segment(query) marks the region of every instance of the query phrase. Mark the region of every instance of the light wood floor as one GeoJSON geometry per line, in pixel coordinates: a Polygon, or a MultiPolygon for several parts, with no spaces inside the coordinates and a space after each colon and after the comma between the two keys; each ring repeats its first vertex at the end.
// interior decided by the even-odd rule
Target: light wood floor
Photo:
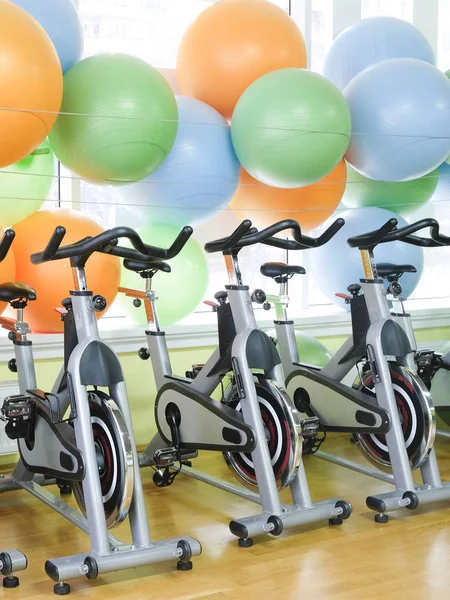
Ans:
{"type": "MultiPolygon", "coordinates": [[[[143,471],[152,536],[156,539],[189,534],[203,542],[203,554],[195,559],[193,572],[177,572],[171,562],[107,575],[92,582],[83,579],[72,581],[72,598],[118,598],[172,600],[201,598],[205,600],[279,600],[324,600],[361,600],[378,598],[399,600],[450,599],[450,506],[424,507],[419,513],[397,512],[386,526],[373,523],[373,514],[366,509],[364,500],[368,494],[389,489],[388,485],[308,456],[306,467],[314,500],[338,496],[351,501],[354,507],[353,515],[342,527],[312,526],[290,531],[278,539],[262,538],[250,549],[239,549],[227,526],[230,518],[253,514],[254,505],[181,475],[171,488],[157,489],[152,483],[150,470],[143,471]]],[[[30,567],[22,574],[20,588],[13,590],[0,590],[0,598],[52,598],[52,583],[42,571],[45,559],[89,550],[87,536],[23,491],[3,494],[0,503],[1,547],[5,549],[17,547],[28,556],[30,567]]],[[[230,477],[219,455],[204,454],[197,460],[197,467],[225,477],[230,477]]],[[[359,449],[350,446],[345,437],[327,441],[327,451],[338,449],[347,456],[359,457],[359,449]]],[[[438,442],[439,457],[443,475],[450,479],[450,443],[438,442]]],[[[127,527],[121,526],[113,533],[129,540],[127,527]]]]}

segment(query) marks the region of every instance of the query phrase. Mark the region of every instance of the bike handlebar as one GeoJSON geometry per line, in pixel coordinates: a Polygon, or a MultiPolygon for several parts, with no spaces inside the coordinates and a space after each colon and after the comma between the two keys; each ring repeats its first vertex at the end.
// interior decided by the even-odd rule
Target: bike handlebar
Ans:
{"type": "Polygon", "coordinates": [[[251,221],[247,220],[243,221],[239,226],[229,237],[220,239],[205,244],[205,251],[209,253],[220,252],[228,252],[240,250],[241,248],[256,244],[261,243],[282,248],[295,250],[318,247],[324,244],[331,239],[344,224],[344,219],[337,219],[322,235],[317,238],[313,238],[302,234],[300,226],[298,222],[294,220],[288,219],[276,223],[260,231],[250,229],[252,225],[251,221]],[[284,240],[272,237],[286,230],[292,230],[293,240],[284,240]]]}
{"type": "Polygon", "coordinates": [[[4,233],[0,243],[0,262],[2,262],[6,257],[12,244],[16,234],[12,229],[7,229],[4,233]]]}
{"type": "Polygon", "coordinates": [[[300,243],[294,240],[286,240],[278,238],[270,238],[262,242],[263,244],[287,250],[302,250],[316,248],[322,246],[332,239],[345,224],[345,219],[339,218],[331,224],[321,235],[316,238],[308,236],[302,234],[302,242],[300,243]]]}
{"type": "Polygon", "coordinates": [[[393,241],[402,241],[409,244],[424,247],[439,247],[445,245],[450,245],[450,238],[444,235],[439,232],[439,223],[434,219],[430,218],[421,220],[397,229],[398,220],[393,217],[377,230],[349,238],[347,242],[350,247],[355,247],[361,249],[373,249],[376,245],[393,241]],[[423,229],[430,229],[430,238],[412,235],[423,229]]]}
{"type": "Polygon", "coordinates": [[[42,252],[32,254],[31,259],[32,264],[39,264],[50,261],[89,255],[96,251],[121,257],[139,260],[144,256],[156,259],[171,259],[180,253],[194,231],[188,226],[183,228],[171,246],[167,249],[146,244],[135,230],[128,227],[116,227],[106,231],[94,237],[88,237],[73,244],[61,247],[66,231],[65,227],[59,226],[55,230],[46,247],[42,252]],[[118,246],[118,241],[121,237],[129,240],[134,249],[118,246]]]}

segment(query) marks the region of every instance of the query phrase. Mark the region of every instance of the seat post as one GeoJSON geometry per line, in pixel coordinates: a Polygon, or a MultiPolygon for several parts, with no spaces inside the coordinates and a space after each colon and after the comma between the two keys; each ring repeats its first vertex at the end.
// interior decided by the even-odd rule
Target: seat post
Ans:
{"type": "Polygon", "coordinates": [[[29,326],[24,320],[24,310],[28,303],[26,299],[21,298],[10,302],[10,306],[17,311],[16,321],[14,325],[14,333],[16,341],[25,342],[27,341],[27,334],[31,333],[29,326]]]}

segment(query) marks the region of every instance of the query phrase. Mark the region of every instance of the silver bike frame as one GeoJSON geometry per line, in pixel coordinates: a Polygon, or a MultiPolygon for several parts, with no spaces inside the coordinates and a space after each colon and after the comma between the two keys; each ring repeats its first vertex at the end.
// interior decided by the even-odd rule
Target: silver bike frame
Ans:
{"type": "MultiPolygon", "coordinates": [[[[416,376],[417,372],[414,357],[416,343],[410,320],[406,317],[393,317],[390,312],[383,281],[378,276],[372,250],[361,250],[365,278],[361,282],[370,320],[370,325],[366,338],[366,347],[371,362],[375,361],[378,375],[374,377],[377,404],[389,412],[391,423],[390,430],[385,434],[392,467],[392,474],[320,451],[316,452],[316,456],[360,473],[382,480],[395,486],[395,492],[376,495],[375,498],[383,509],[381,513],[411,506],[410,497],[405,492],[414,491],[417,495],[420,503],[425,504],[450,499],[450,484],[442,482],[437,462],[435,450],[431,448],[427,458],[420,468],[424,485],[418,485],[414,483],[389,372],[388,357],[383,347],[382,338],[383,329],[387,323],[394,322],[400,325],[410,343],[410,351],[404,355],[394,357],[397,363],[407,368],[416,376]]],[[[286,286],[281,285],[279,297],[268,297],[268,301],[275,304],[277,312],[276,331],[283,367],[286,377],[294,373],[299,365],[299,357],[295,337],[294,322],[287,319],[287,308],[290,300],[286,294],[286,286]]],[[[359,362],[360,357],[355,357],[341,364],[343,358],[353,346],[352,334],[320,372],[336,381],[341,382],[359,362]]],[[[333,405],[327,405],[327,413],[333,412],[333,405]]],[[[293,390],[288,386],[288,392],[292,394],[293,390]]],[[[428,394],[424,384],[423,393],[428,394]]],[[[314,397],[311,404],[314,408],[314,397]]]]}
{"type": "MultiPolygon", "coordinates": [[[[6,480],[0,480],[0,491],[22,487],[89,535],[91,548],[90,552],[48,560],[46,564],[46,572],[55,581],[60,582],[86,575],[92,578],[88,563],[93,560],[98,574],[182,558],[183,551],[179,544],[182,539],[189,543],[193,556],[201,554],[201,547],[198,541],[190,537],[169,539],[156,542],[151,541],[147,518],[143,491],[128,399],[120,362],[111,348],[100,340],[95,312],[92,306],[92,292],[88,291],[83,268],[75,267],[74,272],[75,290],[70,292],[78,342],[69,359],[67,371],[61,370],[52,391],[55,396],[60,394],[61,382],[64,375],[71,383],[72,405],[76,416],[73,421],[77,448],[81,451],[85,466],[85,476],[83,486],[86,508],[86,517],[43,487],[19,459],[13,475],[6,480]],[[121,411],[127,427],[133,449],[134,471],[133,495],[129,515],[132,543],[127,544],[108,533],[104,510],[88,400],[88,387],[96,382],[89,381],[89,360],[92,355],[99,357],[108,365],[104,387],[108,388],[110,397],[114,400],[121,411]]],[[[24,394],[37,388],[31,341],[23,334],[20,344],[14,344],[18,371],[20,392],[24,394]]],[[[49,396],[49,401],[56,403],[53,407],[62,420],[69,405],[69,395],[67,391],[62,397],[49,396]]],[[[101,364],[96,366],[101,371],[101,364]]]]}
{"type": "MultiPolygon", "coordinates": [[[[320,502],[312,502],[303,461],[290,487],[293,504],[285,504],[281,502],[272,466],[255,385],[254,377],[247,358],[248,341],[254,331],[258,330],[248,286],[243,286],[238,263],[236,256],[225,255],[225,260],[230,284],[226,287],[237,334],[232,345],[233,363],[238,365],[244,397],[241,404],[244,421],[254,432],[257,443],[251,455],[258,483],[259,493],[254,492],[242,486],[230,483],[191,467],[183,465],[181,472],[193,478],[261,505],[262,511],[252,516],[235,520],[230,526],[231,531],[239,536],[235,531],[246,531],[245,537],[251,537],[265,533],[269,534],[275,530],[275,524],[268,518],[277,515],[285,528],[340,517],[344,512],[337,499],[320,502]]],[[[151,289],[151,279],[147,279],[146,306],[148,322],[147,341],[155,379],[158,390],[173,377],[165,335],[160,329],[155,302],[158,296],[151,289]]],[[[218,347],[194,380],[178,378],[195,390],[210,396],[221,383],[221,375],[208,375],[221,355],[218,347]]],[[[141,456],[141,465],[154,465],[154,452],[168,446],[157,433],[141,456]]],[[[284,390],[284,377],[281,365],[265,372],[266,377],[275,381],[284,390]]],[[[192,417],[196,423],[201,435],[201,429],[198,425],[198,418],[194,413],[192,417]]]]}

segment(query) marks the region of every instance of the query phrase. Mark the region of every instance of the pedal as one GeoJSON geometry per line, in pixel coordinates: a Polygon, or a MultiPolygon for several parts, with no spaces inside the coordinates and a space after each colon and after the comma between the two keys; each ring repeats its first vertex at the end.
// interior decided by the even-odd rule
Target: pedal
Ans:
{"type": "Polygon", "coordinates": [[[309,438],[316,437],[320,430],[320,421],[318,417],[309,417],[301,421],[302,429],[302,436],[305,438],[309,438]]]}
{"type": "Polygon", "coordinates": [[[176,449],[172,447],[167,448],[156,450],[153,457],[154,463],[157,469],[163,469],[172,466],[178,459],[178,453],[176,449]]]}
{"type": "Polygon", "coordinates": [[[318,417],[309,417],[301,420],[303,443],[303,454],[313,454],[319,450],[322,444],[326,439],[326,433],[318,417]]]}
{"type": "Polygon", "coordinates": [[[9,439],[15,440],[21,438],[27,439],[31,435],[35,421],[36,403],[29,395],[15,395],[5,398],[1,410],[1,419],[6,421],[5,432],[9,439]]]}

